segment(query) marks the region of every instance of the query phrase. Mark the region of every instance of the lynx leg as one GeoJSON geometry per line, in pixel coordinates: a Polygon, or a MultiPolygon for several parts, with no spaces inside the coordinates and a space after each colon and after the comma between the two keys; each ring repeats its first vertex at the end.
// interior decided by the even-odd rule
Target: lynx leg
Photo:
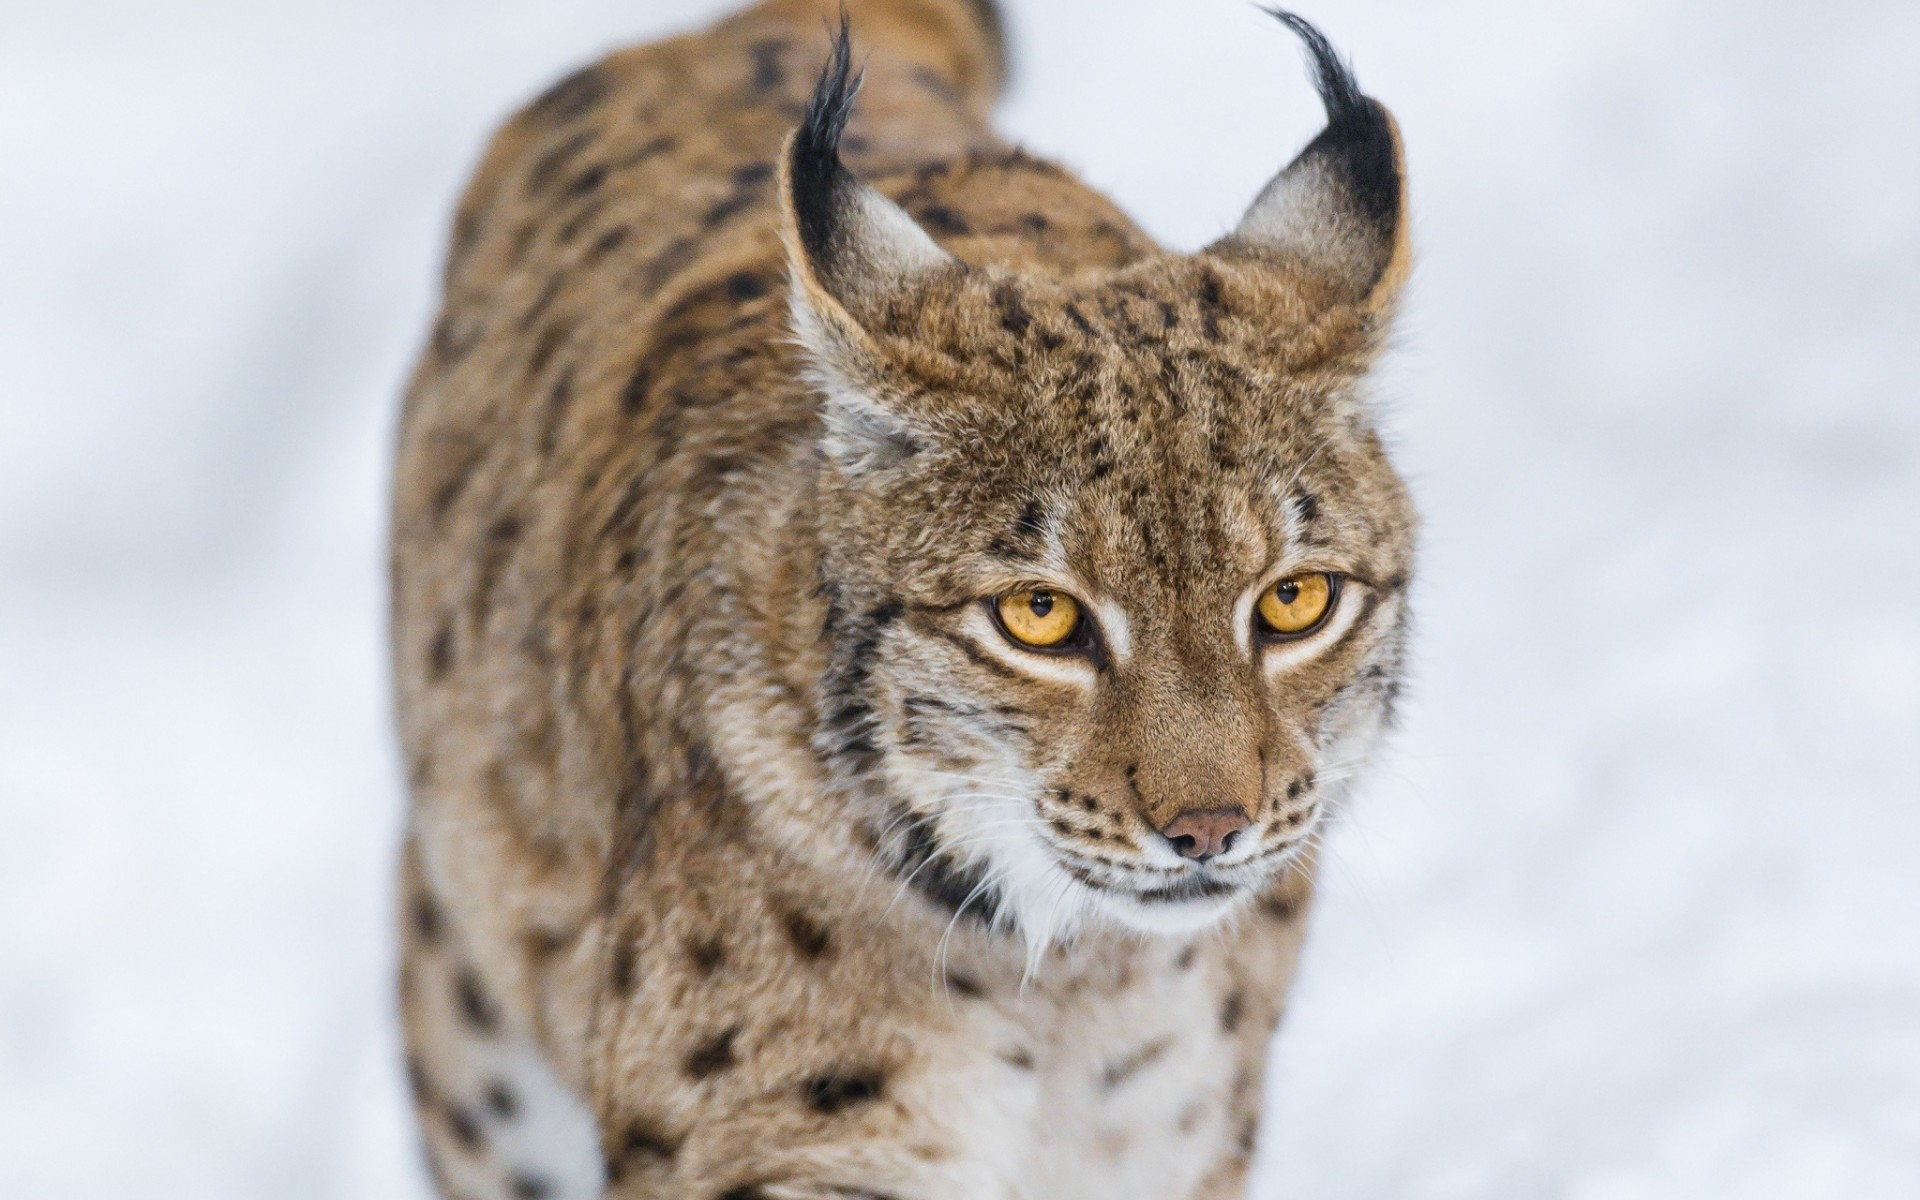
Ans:
{"type": "Polygon", "coordinates": [[[592,1113],[559,1081],[534,1042],[470,964],[451,913],[434,898],[421,879],[413,847],[409,845],[402,868],[402,952],[400,980],[408,1078],[424,1139],[427,1163],[439,1195],[447,1200],[596,1200],[602,1193],[602,1165],[592,1113]]]}

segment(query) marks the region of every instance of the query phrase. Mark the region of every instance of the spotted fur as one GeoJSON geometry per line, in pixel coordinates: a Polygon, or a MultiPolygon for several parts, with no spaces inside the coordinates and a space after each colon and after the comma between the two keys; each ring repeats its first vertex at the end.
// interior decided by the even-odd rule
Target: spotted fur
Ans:
{"type": "Polygon", "coordinates": [[[1392,120],[1302,21],[1330,122],[1222,240],[1198,255],[1169,255],[1070,174],[996,139],[985,118],[1004,71],[1000,23],[985,0],[850,0],[843,26],[834,0],[768,0],[699,34],[619,53],[550,87],[498,133],[454,218],[443,309],[414,376],[401,427],[392,536],[395,676],[413,806],[404,874],[402,994],[415,1096],[434,1174],[445,1197],[669,1196],[713,1200],[1231,1197],[1238,1194],[1257,1127],[1264,1049],[1283,1009],[1311,893],[1311,840],[1388,721],[1401,676],[1414,518],[1360,393],[1408,264],[1402,161],[1392,120]],[[1021,650],[994,626],[992,596],[1043,581],[1082,597],[1091,623],[1067,654],[1021,650]],[[1282,572],[1311,568],[1344,580],[1335,618],[1313,639],[1270,644],[1253,625],[1252,598],[1282,572]],[[1225,806],[1251,821],[1227,854],[1199,865],[1160,832],[1183,813],[1225,806]]]}

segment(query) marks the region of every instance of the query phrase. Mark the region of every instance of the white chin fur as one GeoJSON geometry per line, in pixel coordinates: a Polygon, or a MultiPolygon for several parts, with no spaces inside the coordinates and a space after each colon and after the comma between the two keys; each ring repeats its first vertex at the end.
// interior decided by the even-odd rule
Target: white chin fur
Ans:
{"type": "Polygon", "coordinates": [[[1008,884],[1002,894],[1003,909],[1010,924],[1019,930],[1035,963],[1051,944],[1071,937],[1076,931],[1090,925],[1103,925],[1163,936],[1188,935],[1214,926],[1239,910],[1253,893],[1243,890],[1220,896],[1178,901],[1145,902],[1120,891],[1104,891],[1087,887],[1044,859],[1027,865],[1028,870],[1002,873],[1008,884]]]}
{"type": "Polygon", "coordinates": [[[1215,925],[1239,909],[1247,898],[1248,892],[1238,891],[1224,896],[1175,902],[1147,903],[1132,899],[1121,893],[1094,893],[1094,906],[1116,923],[1126,927],[1157,935],[1182,935],[1195,933],[1215,925]]]}

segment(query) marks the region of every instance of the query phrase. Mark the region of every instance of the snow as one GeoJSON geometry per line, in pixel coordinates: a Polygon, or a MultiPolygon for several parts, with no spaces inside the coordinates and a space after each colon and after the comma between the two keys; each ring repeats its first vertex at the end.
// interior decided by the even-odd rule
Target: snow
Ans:
{"type": "MultiPolygon", "coordinates": [[[[1336,836],[1303,978],[1276,1050],[1256,1195],[1374,1200],[1915,1197],[1920,1186],[1920,371],[1920,10],[1900,0],[1521,3],[1347,0],[1311,10],[1402,120],[1422,258],[1381,401],[1427,514],[1418,681],[1396,749],[1336,836]]],[[[389,868],[401,811],[382,664],[382,496],[398,387],[426,322],[450,201],[490,121],[587,55],[702,20],[722,6],[696,0],[334,0],[329,5],[74,0],[0,9],[0,1034],[0,1195],[28,1197],[423,1197],[402,1095],[390,1001],[389,868]]],[[[1317,120],[1293,44],[1240,0],[1013,0],[1019,79],[1002,124],[1035,149],[1063,157],[1176,247],[1220,233],[1317,120]]]]}

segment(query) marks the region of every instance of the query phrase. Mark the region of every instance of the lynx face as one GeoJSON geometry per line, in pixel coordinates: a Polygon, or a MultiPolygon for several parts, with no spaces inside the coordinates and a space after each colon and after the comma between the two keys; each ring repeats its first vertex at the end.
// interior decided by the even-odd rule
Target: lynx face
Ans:
{"type": "Polygon", "coordinates": [[[834,146],[854,88],[838,60],[782,166],[796,326],[824,393],[823,577],[834,666],[823,686],[821,746],[876,802],[870,835],[904,878],[1021,929],[1036,947],[1093,915],[1168,932],[1208,924],[1263,890],[1301,853],[1388,721],[1401,672],[1414,516],[1358,392],[1406,265],[1400,158],[1390,117],[1360,92],[1325,45],[1310,35],[1330,125],[1264,192],[1234,234],[1196,256],[1163,256],[1115,271],[1058,279],[960,263],[938,248],[904,212],[840,168],[834,146]]]}

